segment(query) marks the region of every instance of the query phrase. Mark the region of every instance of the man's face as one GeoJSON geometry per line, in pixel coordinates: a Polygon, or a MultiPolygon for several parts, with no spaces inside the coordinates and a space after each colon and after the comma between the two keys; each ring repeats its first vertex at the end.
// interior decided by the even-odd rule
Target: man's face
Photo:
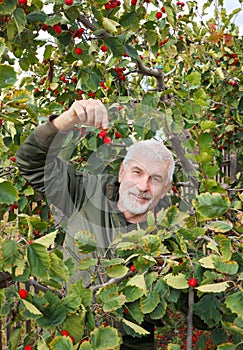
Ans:
{"type": "Polygon", "coordinates": [[[169,188],[170,184],[165,185],[167,181],[167,164],[164,164],[159,161],[154,161],[147,158],[144,154],[144,158],[140,156],[138,160],[129,160],[124,167],[122,163],[119,174],[119,179],[120,185],[118,207],[124,214],[127,220],[131,217],[135,218],[134,222],[138,222],[142,219],[144,219],[144,215],[149,211],[153,211],[161,198],[163,198],[169,188]]]}

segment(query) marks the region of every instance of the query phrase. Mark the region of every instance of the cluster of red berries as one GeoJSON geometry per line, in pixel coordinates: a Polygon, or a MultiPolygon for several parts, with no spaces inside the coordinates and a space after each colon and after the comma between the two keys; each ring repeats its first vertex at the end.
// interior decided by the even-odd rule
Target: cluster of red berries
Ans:
{"type": "Polygon", "coordinates": [[[113,141],[112,140],[107,134],[107,131],[105,130],[101,130],[98,135],[99,138],[102,139],[103,139],[104,144],[109,144],[113,141]]]}
{"type": "Polygon", "coordinates": [[[162,46],[166,44],[169,40],[168,36],[167,39],[166,37],[164,41],[160,40],[159,45],[160,46],[162,46]]]}
{"type": "Polygon", "coordinates": [[[157,20],[158,19],[162,18],[164,12],[165,14],[166,12],[166,10],[164,6],[162,6],[161,11],[157,11],[155,17],[156,15],[157,20]]]}
{"type": "Polygon", "coordinates": [[[178,1],[177,0],[176,5],[181,7],[182,9],[185,5],[185,3],[180,1],[178,1]]]}
{"type": "Polygon", "coordinates": [[[57,34],[61,34],[62,32],[62,27],[58,24],[56,24],[52,26],[51,29],[57,34]]]}
{"type": "Polygon", "coordinates": [[[126,69],[125,67],[121,68],[120,67],[116,67],[115,70],[116,73],[118,74],[119,80],[125,80],[125,77],[123,73],[126,69]]]}
{"type": "Polygon", "coordinates": [[[119,1],[113,0],[111,0],[105,4],[105,9],[108,10],[115,8],[121,5],[121,1],[117,0],[119,1]]]}

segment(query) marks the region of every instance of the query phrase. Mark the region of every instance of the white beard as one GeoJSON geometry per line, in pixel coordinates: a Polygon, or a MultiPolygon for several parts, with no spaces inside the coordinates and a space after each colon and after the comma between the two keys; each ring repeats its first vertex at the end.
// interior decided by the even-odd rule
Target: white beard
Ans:
{"type": "Polygon", "coordinates": [[[143,214],[148,211],[150,206],[152,202],[152,199],[150,195],[144,192],[141,192],[137,190],[137,189],[133,187],[134,188],[129,188],[125,193],[121,199],[123,208],[130,213],[136,215],[143,214]],[[137,199],[136,200],[136,196],[147,199],[145,200],[147,201],[143,204],[139,203],[137,199]]]}

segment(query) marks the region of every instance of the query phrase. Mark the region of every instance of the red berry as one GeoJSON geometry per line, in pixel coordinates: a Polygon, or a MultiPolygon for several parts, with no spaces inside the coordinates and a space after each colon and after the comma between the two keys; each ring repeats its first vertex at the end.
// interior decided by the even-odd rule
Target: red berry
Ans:
{"type": "Polygon", "coordinates": [[[22,349],[25,350],[33,350],[33,347],[31,345],[27,345],[22,349]]]}
{"type": "Polygon", "coordinates": [[[111,4],[110,3],[106,3],[105,5],[105,9],[108,10],[112,9],[111,8],[111,4]]]}
{"type": "Polygon", "coordinates": [[[105,137],[104,138],[104,144],[110,144],[112,140],[111,139],[111,138],[107,136],[105,137]]]}
{"type": "Polygon", "coordinates": [[[69,332],[66,330],[62,330],[61,332],[62,336],[69,336],[69,332]]]}
{"type": "Polygon", "coordinates": [[[124,313],[127,314],[129,312],[127,308],[124,308],[124,313]]]}
{"type": "Polygon", "coordinates": [[[166,11],[166,10],[164,6],[162,6],[161,10],[164,14],[166,11]]]}
{"type": "Polygon", "coordinates": [[[83,51],[80,47],[76,47],[78,48],[75,48],[75,52],[77,55],[81,55],[83,51]]]}
{"type": "Polygon", "coordinates": [[[135,272],[136,272],[136,269],[134,265],[133,264],[130,268],[130,271],[135,272]]]}
{"type": "Polygon", "coordinates": [[[79,30],[78,28],[74,34],[74,37],[76,37],[80,38],[81,36],[84,32],[84,28],[79,28],[79,30]]]}
{"type": "Polygon", "coordinates": [[[4,125],[3,124],[3,119],[0,119],[0,126],[4,125]]]}
{"type": "Polygon", "coordinates": [[[18,0],[18,4],[23,5],[27,5],[27,0],[18,0]]]}
{"type": "Polygon", "coordinates": [[[135,6],[137,2],[137,0],[131,0],[131,5],[135,6]]]}
{"type": "Polygon", "coordinates": [[[60,34],[62,33],[62,29],[60,25],[56,24],[57,25],[52,26],[52,29],[55,33],[60,34]]]}
{"type": "Polygon", "coordinates": [[[73,4],[73,0],[65,0],[65,4],[68,5],[72,5],[73,4]]]}
{"type": "Polygon", "coordinates": [[[196,278],[190,278],[188,281],[188,285],[191,287],[196,287],[197,283],[197,282],[196,278]]]}
{"type": "Polygon", "coordinates": [[[99,134],[98,135],[99,138],[104,138],[108,135],[107,134],[106,130],[101,130],[99,134]]]}
{"type": "Polygon", "coordinates": [[[116,130],[115,135],[116,139],[118,139],[122,137],[121,133],[117,131],[116,130]]]}
{"type": "Polygon", "coordinates": [[[103,45],[102,44],[101,49],[103,52],[107,52],[108,51],[108,47],[105,45],[103,45]]]}
{"type": "Polygon", "coordinates": [[[10,157],[10,160],[13,162],[17,161],[16,160],[16,158],[14,157],[10,157]]]}
{"type": "Polygon", "coordinates": [[[25,299],[26,299],[28,295],[28,291],[24,289],[21,289],[18,291],[20,298],[25,299]]]}
{"type": "Polygon", "coordinates": [[[162,18],[162,14],[163,16],[162,12],[157,12],[156,15],[157,20],[158,19],[162,18]]]}

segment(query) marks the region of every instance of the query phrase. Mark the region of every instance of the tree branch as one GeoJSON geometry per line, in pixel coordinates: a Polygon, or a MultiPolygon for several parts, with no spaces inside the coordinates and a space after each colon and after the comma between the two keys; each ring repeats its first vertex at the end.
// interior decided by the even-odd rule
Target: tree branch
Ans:
{"type": "Polygon", "coordinates": [[[98,289],[99,289],[103,287],[108,286],[112,284],[118,284],[127,278],[134,274],[134,272],[133,271],[129,271],[125,276],[118,278],[113,278],[108,281],[104,283],[88,287],[90,288],[90,291],[91,289],[94,295],[95,293],[98,289]]]}

